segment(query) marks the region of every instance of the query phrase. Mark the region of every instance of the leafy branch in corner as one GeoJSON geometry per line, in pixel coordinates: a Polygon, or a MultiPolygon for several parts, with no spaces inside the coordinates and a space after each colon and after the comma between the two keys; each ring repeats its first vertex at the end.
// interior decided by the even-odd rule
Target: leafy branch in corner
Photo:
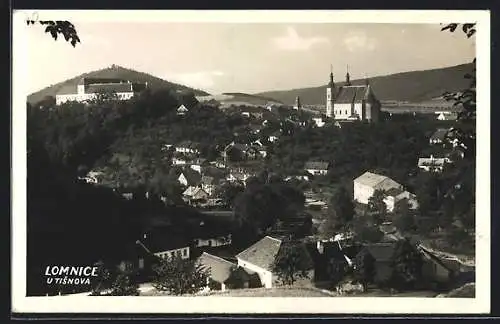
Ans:
{"type": "MultiPolygon", "coordinates": [[[[464,78],[470,80],[469,88],[463,90],[459,92],[452,92],[454,93],[447,92],[443,94],[444,98],[449,101],[454,101],[454,106],[461,105],[463,106],[464,110],[459,113],[459,119],[466,120],[471,120],[475,119],[476,111],[476,69],[475,67],[476,61],[475,57],[473,61],[474,68],[472,73],[468,73],[464,75],[464,78]]],[[[469,38],[473,36],[476,32],[476,23],[467,23],[461,24],[455,23],[451,23],[446,25],[441,28],[441,31],[446,31],[455,32],[461,25],[463,33],[469,38]]]]}
{"type": "MultiPolygon", "coordinates": [[[[62,35],[67,42],[70,42],[73,47],[75,47],[76,43],[80,43],[80,39],[74,26],[71,22],[67,21],[43,21],[41,20],[37,22],[46,26],[45,31],[46,33],[50,33],[54,40],[57,40],[59,35],[62,35]]],[[[27,21],[27,25],[34,25],[37,21],[28,19],[27,21]]]]}

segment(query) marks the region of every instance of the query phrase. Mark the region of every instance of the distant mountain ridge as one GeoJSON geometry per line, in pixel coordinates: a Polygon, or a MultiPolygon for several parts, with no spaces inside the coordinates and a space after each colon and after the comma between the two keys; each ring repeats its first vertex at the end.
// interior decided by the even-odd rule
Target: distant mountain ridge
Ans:
{"type": "Polygon", "coordinates": [[[234,105],[260,106],[266,106],[270,104],[275,104],[279,105],[283,104],[281,101],[271,98],[263,96],[236,92],[230,93],[223,93],[218,95],[202,96],[197,96],[198,101],[207,101],[214,100],[220,102],[223,108],[227,106],[234,105]]]}
{"type": "Polygon", "coordinates": [[[32,104],[39,102],[49,95],[54,97],[60,92],[76,91],[77,83],[83,78],[108,78],[128,80],[134,82],[147,82],[150,89],[155,90],[163,88],[169,88],[175,91],[192,91],[197,96],[206,96],[210,94],[198,89],[194,89],[187,86],[167,81],[155,76],[116,65],[112,65],[111,67],[85,73],[72,78],[50,86],[29,95],[28,98],[28,102],[32,104]]]}
{"type": "MultiPolygon", "coordinates": [[[[444,92],[450,91],[459,91],[468,88],[469,84],[469,80],[464,78],[464,74],[472,73],[474,66],[473,62],[444,68],[419,71],[405,72],[382,76],[375,77],[368,79],[377,98],[382,101],[398,101],[419,102],[432,100],[442,96],[444,92]]],[[[277,91],[272,91],[257,93],[254,95],[269,97],[290,105],[294,104],[296,97],[299,96],[302,104],[311,105],[324,105],[327,82],[322,86],[277,91]]],[[[345,84],[343,75],[342,78],[334,77],[336,86],[341,86],[345,84]]],[[[359,79],[350,82],[354,85],[365,84],[365,79],[359,79]]],[[[325,74],[325,80],[328,81],[328,74],[325,74]]]]}

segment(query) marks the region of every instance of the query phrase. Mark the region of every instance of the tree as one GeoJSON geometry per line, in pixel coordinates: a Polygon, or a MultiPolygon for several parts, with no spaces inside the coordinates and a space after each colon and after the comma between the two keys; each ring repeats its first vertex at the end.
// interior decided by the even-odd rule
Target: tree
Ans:
{"type": "Polygon", "coordinates": [[[235,200],[239,194],[240,194],[245,191],[245,187],[243,185],[235,183],[225,183],[225,184],[217,188],[216,192],[216,196],[221,199],[222,199],[225,205],[233,207],[234,205],[235,200]]]}
{"type": "Polygon", "coordinates": [[[353,274],[356,281],[360,282],[363,286],[365,291],[368,284],[374,282],[375,272],[375,260],[372,255],[368,252],[369,251],[365,249],[356,255],[353,264],[353,274]]]}
{"type": "Polygon", "coordinates": [[[335,215],[340,226],[344,226],[350,222],[353,218],[354,214],[354,205],[349,194],[343,185],[332,197],[330,200],[329,211],[332,211],[335,215]]]}
{"type": "Polygon", "coordinates": [[[421,273],[423,261],[420,254],[407,238],[396,242],[396,245],[394,255],[392,261],[394,270],[391,278],[390,279],[389,285],[394,288],[404,290],[402,289],[413,288],[416,283],[421,279],[421,273]]]}
{"type": "Polygon", "coordinates": [[[158,264],[153,266],[154,276],[153,281],[153,285],[156,289],[169,292],[174,295],[192,294],[198,292],[207,285],[207,283],[209,276],[209,271],[199,264],[195,260],[183,259],[179,257],[174,258],[160,259],[158,264]]]}
{"type": "Polygon", "coordinates": [[[414,216],[409,209],[409,202],[405,199],[398,203],[395,207],[394,213],[395,219],[395,226],[402,232],[408,232],[416,230],[416,225],[414,216]]]}
{"type": "Polygon", "coordinates": [[[276,273],[279,279],[283,285],[291,285],[301,278],[308,278],[309,276],[308,272],[311,268],[311,259],[303,244],[297,242],[284,242],[272,265],[273,273],[276,273]]]}
{"type": "Polygon", "coordinates": [[[373,217],[375,222],[377,225],[382,222],[385,217],[387,213],[387,207],[384,201],[385,197],[386,197],[386,193],[382,190],[378,189],[374,191],[373,195],[369,198],[368,205],[369,210],[373,213],[373,217]]]}
{"type": "MultiPolygon", "coordinates": [[[[46,26],[45,31],[46,33],[50,33],[54,40],[57,40],[58,36],[61,35],[64,37],[65,41],[68,41],[74,48],[78,42],[79,43],[81,42],[74,25],[70,21],[47,21],[39,20],[38,23],[46,26]]],[[[27,25],[34,24],[38,21],[30,19],[27,20],[27,25]]]]}
{"type": "Polygon", "coordinates": [[[120,271],[116,277],[116,278],[112,285],[111,290],[111,296],[137,296],[140,294],[139,290],[139,286],[135,280],[135,276],[131,270],[125,269],[127,270],[120,271]]]}
{"type": "Polygon", "coordinates": [[[96,280],[92,282],[92,295],[101,295],[102,292],[112,288],[113,284],[113,275],[108,269],[104,263],[103,261],[99,261],[94,265],[98,268],[96,280]]]}

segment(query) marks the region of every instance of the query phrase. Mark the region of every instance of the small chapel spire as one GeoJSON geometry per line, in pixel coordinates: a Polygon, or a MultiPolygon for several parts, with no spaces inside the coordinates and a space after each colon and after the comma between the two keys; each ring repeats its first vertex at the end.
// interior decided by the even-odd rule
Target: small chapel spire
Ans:
{"type": "Polygon", "coordinates": [[[349,71],[349,66],[347,63],[347,67],[346,72],[347,70],[346,77],[346,85],[349,86],[351,85],[349,71]]]}

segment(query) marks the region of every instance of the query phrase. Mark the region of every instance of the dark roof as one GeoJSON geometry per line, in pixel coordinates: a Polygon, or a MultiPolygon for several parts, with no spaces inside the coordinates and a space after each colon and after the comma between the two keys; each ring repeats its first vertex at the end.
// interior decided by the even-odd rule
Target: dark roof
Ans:
{"type": "Polygon", "coordinates": [[[283,241],[267,236],[262,239],[243,251],[236,255],[236,257],[243,260],[267,270],[272,270],[272,266],[279,251],[283,241]]]}
{"type": "Polygon", "coordinates": [[[396,196],[404,192],[404,190],[400,188],[391,188],[387,190],[386,190],[385,194],[388,196],[396,196]]]}
{"type": "Polygon", "coordinates": [[[430,140],[437,140],[444,141],[445,138],[448,133],[448,129],[437,129],[435,133],[431,136],[430,140]]]}
{"type": "Polygon", "coordinates": [[[371,93],[370,87],[366,85],[362,85],[360,86],[346,86],[340,87],[336,96],[335,103],[358,103],[364,100],[368,99],[369,96],[373,96],[371,93]]]}
{"type": "Polygon", "coordinates": [[[90,84],[85,86],[85,93],[111,92],[132,92],[132,84],[128,83],[112,83],[108,84],[90,84]]]}
{"type": "Polygon", "coordinates": [[[304,168],[308,170],[310,169],[319,170],[327,170],[330,163],[326,162],[315,161],[306,162],[306,163],[304,168]]]}
{"type": "Polygon", "coordinates": [[[128,83],[129,81],[130,80],[126,80],[117,78],[82,78],[79,82],[78,84],[81,85],[101,84],[116,83],[128,83]]]}
{"type": "Polygon", "coordinates": [[[147,234],[146,238],[142,238],[137,241],[138,244],[143,243],[141,244],[148,249],[151,253],[155,253],[187,247],[190,245],[188,240],[181,236],[166,231],[163,233],[155,233],[147,234]]]}
{"type": "Polygon", "coordinates": [[[204,252],[199,258],[198,261],[206,270],[210,271],[210,278],[215,281],[220,283],[224,283],[231,275],[232,270],[237,267],[237,265],[222,258],[204,252]]]}
{"type": "Polygon", "coordinates": [[[393,257],[395,253],[396,249],[396,245],[395,242],[393,243],[376,243],[367,245],[366,248],[367,250],[373,258],[377,261],[383,262],[390,261],[393,257]]]}
{"type": "Polygon", "coordinates": [[[200,184],[201,180],[202,177],[200,173],[190,168],[186,168],[180,173],[183,174],[187,181],[189,186],[194,186],[200,184]]]}

